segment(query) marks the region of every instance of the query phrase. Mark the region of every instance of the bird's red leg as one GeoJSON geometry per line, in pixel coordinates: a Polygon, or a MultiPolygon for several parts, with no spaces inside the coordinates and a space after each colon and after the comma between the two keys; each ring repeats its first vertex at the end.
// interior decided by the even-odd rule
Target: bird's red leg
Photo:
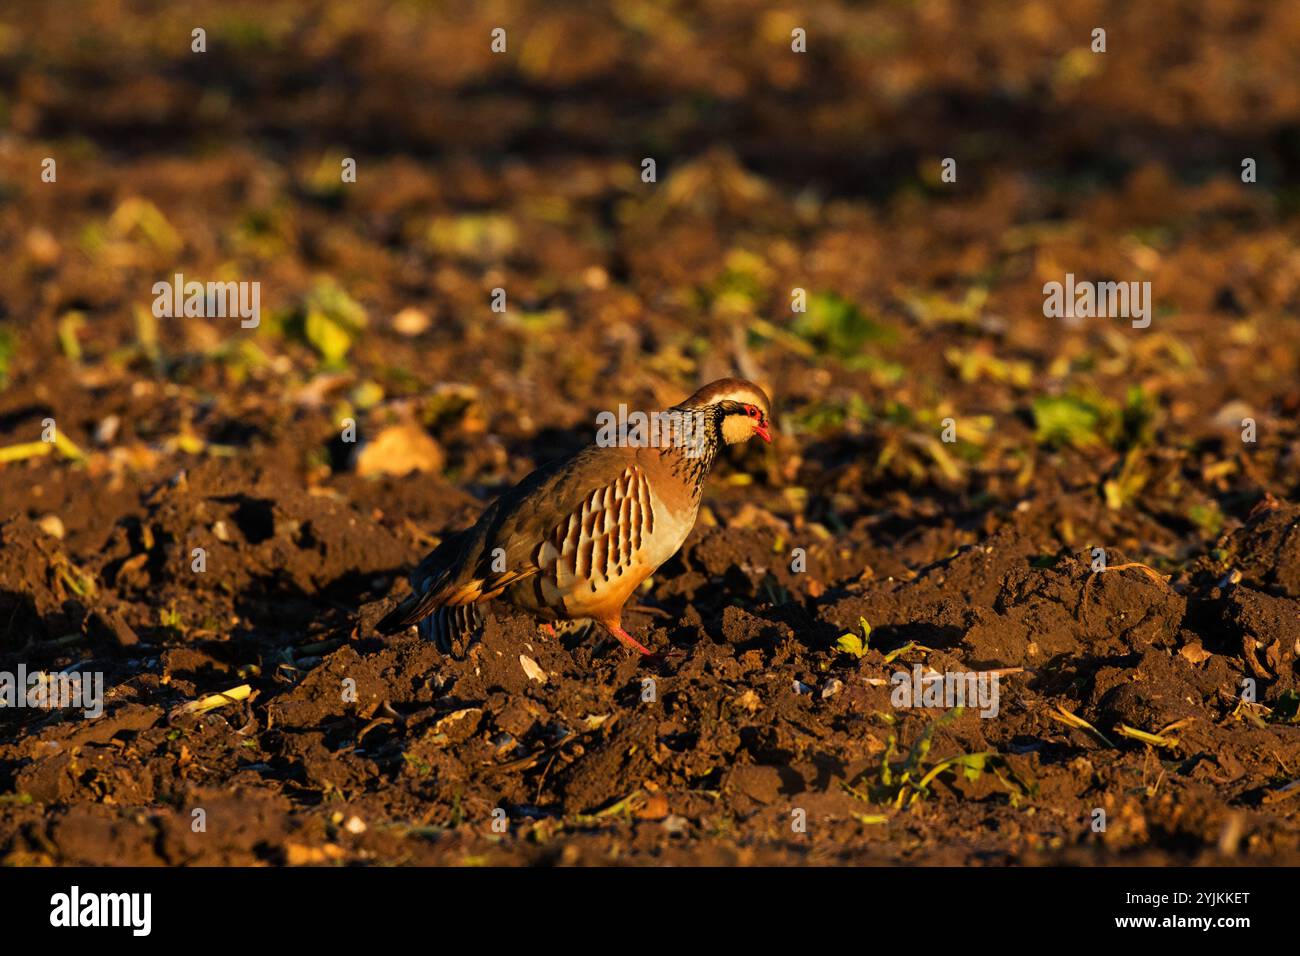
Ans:
{"type": "Polygon", "coordinates": [[[645,656],[653,656],[653,652],[639,642],[616,624],[604,623],[605,629],[625,646],[640,653],[645,656]]]}
{"type": "Polygon", "coordinates": [[[557,634],[552,624],[548,622],[544,622],[543,627],[548,633],[552,638],[556,638],[557,634]]]}

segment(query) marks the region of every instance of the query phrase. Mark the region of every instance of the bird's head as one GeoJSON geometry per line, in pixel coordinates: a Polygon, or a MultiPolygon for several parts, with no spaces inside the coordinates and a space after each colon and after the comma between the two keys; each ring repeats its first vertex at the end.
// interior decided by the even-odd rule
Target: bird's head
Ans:
{"type": "Polygon", "coordinates": [[[728,444],[745,442],[755,435],[770,443],[770,402],[765,392],[752,382],[742,379],[728,378],[715,381],[703,387],[681,404],[680,408],[715,411],[723,440],[728,444]]]}

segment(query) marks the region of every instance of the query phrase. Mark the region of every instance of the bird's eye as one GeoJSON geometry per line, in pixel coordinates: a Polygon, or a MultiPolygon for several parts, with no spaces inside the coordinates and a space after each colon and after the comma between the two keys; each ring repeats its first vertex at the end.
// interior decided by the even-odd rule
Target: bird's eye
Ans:
{"type": "Polygon", "coordinates": [[[752,405],[745,405],[745,412],[749,417],[757,419],[759,416],[759,411],[757,407],[752,405]]]}

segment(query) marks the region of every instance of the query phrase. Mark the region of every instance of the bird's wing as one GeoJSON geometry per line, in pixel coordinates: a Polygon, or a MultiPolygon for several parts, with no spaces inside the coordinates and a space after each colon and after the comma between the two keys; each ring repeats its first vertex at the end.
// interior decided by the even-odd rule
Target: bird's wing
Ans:
{"type": "Polygon", "coordinates": [[[591,446],[571,457],[539,468],[489,506],[472,527],[447,538],[417,566],[411,575],[413,593],[377,625],[386,634],[408,627],[436,608],[473,603],[495,597],[506,588],[541,571],[543,546],[598,490],[608,488],[635,460],[635,453],[623,448],[591,446]]]}
{"type": "Polygon", "coordinates": [[[552,604],[576,589],[598,592],[600,585],[632,568],[647,538],[655,531],[655,512],[646,469],[634,461],[627,461],[611,480],[595,487],[555,523],[538,544],[531,561],[542,570],[542,575],[535,585],[541,603],[552,604]]]}

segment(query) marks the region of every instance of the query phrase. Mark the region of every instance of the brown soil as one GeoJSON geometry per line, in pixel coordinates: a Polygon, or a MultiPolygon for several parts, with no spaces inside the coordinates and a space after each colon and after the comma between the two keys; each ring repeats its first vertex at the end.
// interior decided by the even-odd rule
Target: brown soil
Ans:
{"type": "Polygon", "coordinates": [[[187,50],[198,7],[175,3],[147,21],[95,3],[78,22],[35,2],[0,13],[0,105],[13,125],[0,146],[0,450],[39,440],[47,417],[78,447],[0,464],[0,668],[103,670],[109,701],[101,719],[29,709],[0,712],[0,861],[11,864],[500,863],[1300,863],[1300,649],[1300,257],[1296,257],[1294,24],[1278,11],[1222,0],[1190,23],[1173,0],[1112,11],[1105,65],[1085,59],[1090,22],[1057,19],[1056,4],[1028,4],[1014,18],[927,20],[922,5],[821,5],[808,58],[788,61],[789,18],[755,2],[675,7],[643,30],[633,4],[580,13],[515,3],[518,59],[493,61],[481,12],[263,0],[222,5],[203,59],[187,50]],[[499,607],[466,657],[449,660],[411,633],[385,640],[373,631],[421,554],[540,462],[589,442],[599,409],[663,407],[707,379],[738,372],[766,384],[777,403],[775,444],[733,452],[715,471],[699,526],[623,620],[633,634],[671,655],[650,665],[580,634],[553,637],[499,607]],[[175,273],[261,281],[262,327],[204,318],[148,319],[152,284],[175,273]],[[917,665],[948,671],[1006,669],[997,717],[893,707],[889,676],[917,665]],[[1154,322],[1044,319],[1042,285],[1065,274],[1153,282],[1154,322]],[[390,427],[428,471],[365,475],[365,447],[390,427]],[[199,715],[179,712],[191,700],[247,684],[252,695],[199,715]],[[322,313],[351,343],[336,357],[308,330],[322,313]],[[962,156],[958,189],[930,175],[943,155],[962,156]],[[804,320],[788,310],[794,286],[817,300],[804,320]],[[660,156],[658,183],[639,182],[640,157],[660,156]],[[1240,183],[1241,156],[1259,159],[1261,183],[1240,183]],[[335,181],[345,155],[359,157],[357,183],[335,181]],[[59,156],[58,184],[39,181],[42,157],[59,156]],[[860,657],[836,644],[872,626],[860,657]],[[345,418],[356,420],[361,449],[339,439],[345,418]],[[511,296],[504,316],[487,307],[497,285],[511,296]]]}

